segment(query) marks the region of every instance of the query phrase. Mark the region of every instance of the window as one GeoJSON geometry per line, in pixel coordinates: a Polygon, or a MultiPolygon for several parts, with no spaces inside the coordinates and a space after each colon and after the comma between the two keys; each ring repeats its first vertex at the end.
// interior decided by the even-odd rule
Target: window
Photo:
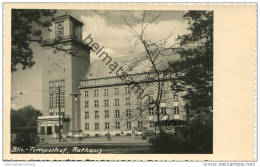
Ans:
{"type": "Polygon", "coordinates": [[[174,108],[174,115],[178,115],[179,113],[179,108],[180,107],[176,106],[174,108]]]}
{"type": "Polygon", "coordinates": [[[108,96],[108,89],[104,89],[104,96],[108,96]]]}
{"type": "Polygon", "coordinates": [[[85,130],[89,130],[89,123],[85,123],[85,130]]]}
{"type": "Polygon", "coordinates": [[[161,107],[161,113],[162,115],[166,115],[166,107],[161,107]]]}
{"type": "Polygon", "coordinates": [[[94,100],[94,105],[95,107],[99,107],[99,103],[98,100],[94,100]]]}
{"type": "Polygon", "coordinates": [[[65,106],[65,100],[64,97],[65,99],[64,92],[65,91],[62,91],[61,94],[61,108],[64,108],[65,106]]]}
{"type": "Polygon", "coordinates": [[[54,94],[52,93],[50,93],[50,97],[49,101],[50,99],[49,104],[49,108],[54,108],[54,104],[53,106],[54,100],[54,96],[53,98],[54,94]]]}
{"type": "Polygon", "coordinates": [[[98,95],[98,90],[94,90],[94,96],[97,97],[98,95]]]}
{"type": "Polygon", "coordinates": [[[88,108],[89,106],[89,102],[87,101],[86,100],[84,106],[85,104],[85,108],[88,108]]]}
{"type": "Polygon", "coordinates": [[[115,106],[119,106],[119,99],[115,99],[115,106]]]}
{"type": "Polygon", "coordinates": [[[105,123],[105,129],[108,130],[109,128],[109,123],[105,123]]]}
{"type": "Polygon", "coordinates": [[[55,108],[58,108],[59,106],[59,93],[55,93],[55,108]]]}
{"type": "Polygon", "coordinates": [[[166,101],[166,94],[162,94],[161,101],[163,103],[167,102],[166,101]]]}
{"type": "Polygon", "coordinates": [[[119,93],[119,88],[115,88],[115,94],[118,95],[119,93]]]}
{"type": "Polygon", "coordinates": [[[142,121],[138,121],[138,128],[142,128],[143,126],[143,122],[142,121]]]}
{"type": "Polygon", "coordinates": [[[105,118],[109,118],[109,110],[105,110],[105,118]]]}
{"type": "Polygon", "coordinates": [[[88,91],[85,91],[85,97],[88,97],[88,91]]]}
{"type": "Polygon", "coordinates": [[[56,37],[62,37],[64,34],[64,22],[60,22],[55,24],[55,28],[56,32],[55,31],[56,37]]]}
{"type": "Polygon", "coordinates": [[[126,115],[127,117],[131,117],[131,110],[130,109],[126,109],[126,115]]]}
{"type": "Polygon", "coordinates": [[[175,103],[176,102],[178,101],[178,94],[174,93],[173,98],[175,103]]]}
{"type": "Polygon", "coordinates": [[[99,111],[95,111],[95,119],[98,119],[99,117],[99,111]]]}
{"type": "Polygon", "coordinates": [[[131,122],[127,122],[127,129],[131,129],[131,122]]]}
{"type": "Polygon", "coordinates": [[[105,84],[108,84],[108,79],[105,79],[105,84]]]}
{"type": "Polygon", "coordinates": [[[155,127],[155,125],[154,121],[150,121],[150,126],[151,128],[155,127]]]}
{"type": "Polygon", "coordinates": [[[126,94],[130,94],[129,87],[125,87],[125,92],[126,94]]]}
{"type": "Polygon", "coordinates": [[[60,86],[63,87],[65,86],[65,84],[64,80],[61,80],[60,82],[60,86]]]}
{"type": "Polygon", "coordinates": [[[50,116],[53,116],[53,112],[50,112],[50,116]]]}
{"type": "Polygon", "coordinates": [[[95,123],[95,130],[99,130],[99,123],[95,123]]]}
{"type": "Polygon", "coordinates": [[[87,110],[85,113],[85,119],[89,119],[89,112],[87,110]]]}
{"type": "Polygon", "coordinates": [[[115,77],[115,83],[118,83],[119,82],[119,78],[117,77],[115,77]]]}
{"type": "Polygon", "coordinates": [[[153,92],[151,91],[153,91],[153,86],[151,82],[149,85],[149,91],[153,92]]]}
{"type": "Polygon", "coordinates": [[[120,129],[120,122],[116,122],[116,129],[120,129]]]}
{"type": "Polygon", "coordinates": [[[152,103],[153,101],[153,96],[151,95],[149,95],[149,103],[152,103]]]}
{"type": "Polygon", "coordinates": [[[155,113],[154,112],[153,108],[149,108],[149,114],[148,112],[149,116],[154,116],[155,113]]]}
{"type": "Polygon", "coordinates": [[[130,98],[126,98],[126,105],[130,105],[130,98]]]}
{"type": "Polygon", "coordinates": [[[120,110],[115,110],[115,118],[119,118],[120,116],[120,110]]]}
{"type": "Polygon", "coordinates": [[[107,107],[109,106],[109,100],[104,100],[104,106],[107,107]]]}

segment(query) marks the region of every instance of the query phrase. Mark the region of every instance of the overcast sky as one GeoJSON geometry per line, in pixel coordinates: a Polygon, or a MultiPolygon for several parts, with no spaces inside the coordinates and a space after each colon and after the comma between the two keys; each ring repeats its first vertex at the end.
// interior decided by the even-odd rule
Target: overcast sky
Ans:
{"type": "MultiPolygon", "coordinates": [[[[123,18],[130,24],[135,31],[140,32],[141,27],[140,20],[142,16],[142,11],[97,11],[59,10],[56,15],[62,15],[67,12],[77,19],[84,23],[83,30],[83,39],[87,37],[90,33],[93,40],[106,49],[104,49],[111,57],[126,56],[132,56],[138,53],[142,52],[142,47],[136,46],[136,39],[133,34],[126,25],[126,24],[123,18]]],[[[12,74],[12,97],[15,97],[12,107],[17,108],[30,104],[36,108],[42,110],[42,63],[40,54],[35,54],[34,59],[36,63],[31,69],[21,70],[12,74]],[[20,91],[24,91],[22,95],[16,93],[20,91]]],[[[185,23],[183,17],[184,11],[147,11],[145,18],[146,23],[152,20],[156,16],[161,15],[152,23],[148,25],[146,37],[150,40],[155,41],[171,36],[168,40],[169,45],[170,44],[174,43],[177,36],[187,32],[185,23]]],[[[33,50],[41,50],[40,46],[33,44],[32,45],[33,50]]],[[[94,53],[91,53],[91,61],[96,60],[97,58],[94,53]]]]}

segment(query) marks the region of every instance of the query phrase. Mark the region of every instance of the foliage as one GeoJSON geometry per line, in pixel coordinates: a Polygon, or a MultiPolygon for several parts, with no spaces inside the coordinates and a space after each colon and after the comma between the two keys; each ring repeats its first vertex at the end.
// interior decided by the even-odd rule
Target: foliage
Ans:
{"type": "Polygon", "coordinates": [[[212,128],[213,130],[212,123],[212,113],[204,112],[206,113],[201,113],[194,117],[192,121],[191,122],[191,129],[185,128],[177,128],[175,129],[175,133],[172,134],[168,133],[161,133],[154,137],[149,140],[152,144],[151,148],[153,153],[175,153],[179,154],[188,153],[212,153],[213,151],[213,135],[212,128]],[[191,139],[189,141],[189,134],[191,135],[191,139]]]}
{"type": "Polygon", "coordinates": [[[30,41],[41,38],[42,32],[42,28],[47,27],[48,27],[50,23],[45,19],[48,19],[49,21],[49,17],[52,17],[55,12],[54,10],[50,10],[28,9],[12,9],[11,28],[11,71],[13,72],[17,70],[17,65],[20,64],[22,65],[22,69],[26,69],[32,67],[35,63],[33,60],[33,53],[30,47],[29,48],[30,41]]]}
{"type": "Polygon", "coordinates": [[[182,90],[186,90],[187,94],[183,97],[190,103],[190,107],[192,110],[196,110],[200,108],[203,108],[208,111],[212,109],[213,103],[213,11],[189,11],[184,15],[184,19],[187,21],[189,33],[178,37],[177,41],[179,46],[174,51],[181,56],[181,59],[175,62],[170,63],[171,70],[178,76],[177,80],[173,82],[173,89],[182,90]]]}
{"type": "Polygon", "coordinates": [[[14,132],[18,130],[16,129],[22,129],[20,128],[28,127],[30,128],[35,127],[36,129],[37,125],[36,123],[37,117],[42,115],[40,111],[36,109],[29,105],[29,106],[24,107],[17,110],[11,109],[11,131],[14,132]]]}

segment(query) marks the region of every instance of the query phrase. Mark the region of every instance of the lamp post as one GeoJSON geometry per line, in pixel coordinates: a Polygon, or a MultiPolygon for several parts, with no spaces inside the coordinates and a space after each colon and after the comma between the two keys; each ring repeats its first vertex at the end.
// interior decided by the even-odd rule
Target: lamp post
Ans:
{"type": "Polygon", "coordinates": [[[72,97],[74,97],[75,106],[75,110],[72,113],[72,132],[76,133],[79,132],[77,133],[81,132],[80,127],[80,112],[78,108],[78,104],[79,98],[81,94],[79,93],[71,93],[72,97]]]}

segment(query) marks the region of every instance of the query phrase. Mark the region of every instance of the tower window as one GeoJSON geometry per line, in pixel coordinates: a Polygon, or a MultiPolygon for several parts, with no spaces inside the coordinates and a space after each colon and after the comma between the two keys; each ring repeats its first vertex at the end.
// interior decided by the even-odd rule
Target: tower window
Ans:
{"type": "Polygon", "coordinates": [[[61,94],[61,108],[64,108],[65,106],[65,100],[64,91],[62,91],[61,94]]]}
{"type": "Polygon", "coordinates": [[[58,22],[60,23],[56,23],[56,28],[55,26],[56,33],[56,37],[60,37],[64,36],[64,22],[58,22]]]}
{"type": "Polygon", "coordinates": [[[53,108],[54,106],[53,107],[54,100],[53,93],[50,93],[49,101],[50,99],[49,104],[49,108],[53,108]]]}

